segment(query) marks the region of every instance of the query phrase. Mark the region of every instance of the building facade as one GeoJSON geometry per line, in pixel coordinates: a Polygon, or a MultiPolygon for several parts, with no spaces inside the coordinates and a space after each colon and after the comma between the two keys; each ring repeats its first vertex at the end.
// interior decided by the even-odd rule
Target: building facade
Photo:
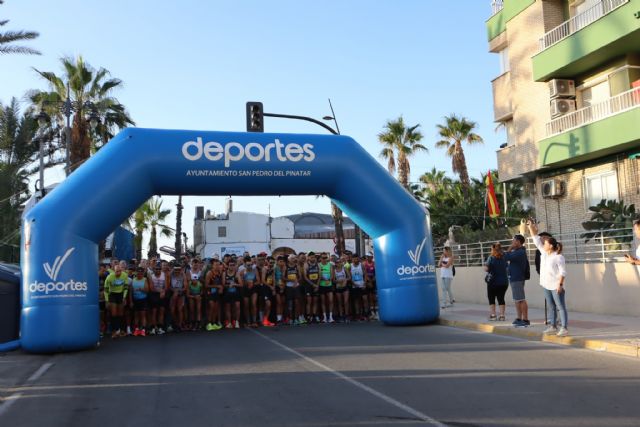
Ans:
{"type": "Polygon", "coordinates": [[[528,197],[534,200],[537,218],[551,233],[569,233],[583,231],[582,222],[590,218],[589,208],[604,199],[623,200],[625,205],[640,203],[640,0],[504,0],[493,2],[493,14],[486,23],[490,51],[500,57],[500,72],[493,82],[494,120],[505,129],[506,141],[497,153],[499,174],[501,181],[522,181],[528,197]]]}
{"type": "MultiPolygon", "coordinates": [[[[196,253],[205,258],[230,254],[242,255],[245,251],[255,255],[261,252],[283,254],[313,251],[335,253],[335,235],[332,217],[326,214],[308,213],[272,218],[268,215],[248,212],[235,212],[228,208],[226,213],[217,215],[204,212],[203,208],[197,208],[194,224],[194,249],[196,253]]],[[[355,252],[356,248],[354,223],[346,217],[343,224],[346,249],[355,252]]],[[[371,240],[365,238],[365,251],[372,251],[371,240]]]]}

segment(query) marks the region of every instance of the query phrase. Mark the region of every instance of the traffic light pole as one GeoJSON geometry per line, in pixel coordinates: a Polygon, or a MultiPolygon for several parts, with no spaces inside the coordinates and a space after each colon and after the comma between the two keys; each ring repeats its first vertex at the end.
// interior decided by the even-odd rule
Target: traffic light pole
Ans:
{"type": "Polygon", "coordinates": [[[308,121],[317,124],[321,126],[335,135],[339,134],[338,132],[329,126],[315,119],[309,117],[303,116],[291,115],[272,113],[262,113],[266,117],[272,117],[292,119],[308,121]]]}

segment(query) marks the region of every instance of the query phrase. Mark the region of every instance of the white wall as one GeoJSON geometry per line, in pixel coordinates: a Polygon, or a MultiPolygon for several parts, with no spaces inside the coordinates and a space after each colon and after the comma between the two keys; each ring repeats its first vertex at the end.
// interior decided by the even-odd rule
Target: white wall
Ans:
{"type": "MultiPolygon", "coordinates": [[[[595,263],[591,264],[567,264],[567,275],[565,283],[567,305],[569,310],[581,312],[617,315],[636,316],[640,315],[640,268],[626,263],[595,263]]],[[[484,277],[485,273],[482,267],[462,267],[456,266],[456,274],[452,286],[454,298],[459,302],[475,303],[488,305],[484,277]]],[[[544,307],[544,297],[542,289],[539,285],[539,278],[532,264],[531,279],[525,283],[525,290],[528,304],[532,307],[540,308],[544,307]]],[[[510,288],[506,297],[507,304],[513,306],[510,288]]]]}

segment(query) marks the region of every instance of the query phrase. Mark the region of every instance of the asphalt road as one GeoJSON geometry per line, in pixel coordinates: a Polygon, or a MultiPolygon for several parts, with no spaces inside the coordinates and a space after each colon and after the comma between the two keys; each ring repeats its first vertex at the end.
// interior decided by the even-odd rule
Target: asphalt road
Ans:
{"type": "Polygon", "coordinates": [[[0,426],[387,426],[410,425],[497,426],[634,426],[640,425],[640,363],[635,359],[437,326],[415,327],[387,327],[376,324],[318,325],[305,327],[174,334],[169,336],[108,340],[97,350],[51,356],[33,356],[16,352],[0,357],[0,426]]]}

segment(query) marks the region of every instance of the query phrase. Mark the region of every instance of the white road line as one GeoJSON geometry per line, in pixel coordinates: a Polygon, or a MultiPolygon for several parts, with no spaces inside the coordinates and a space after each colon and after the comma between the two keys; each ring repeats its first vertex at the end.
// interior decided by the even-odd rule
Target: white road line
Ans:
{"type": "Polygon", "coordinates": [[[1,416],[23,395],[20,393],[16,393],[4,399],[4,401],[0,406],[0,416],[1,416]]]}
{"type": "MultiPolygon", "coordinates": [[[[18,392],[11,395],[4,399],[4,400],[0,405],[0,416],[7,412],[10,407],[18,400],[22,397],[22,393],[18,392]]],[[[49,363],[45,363],[41,366],[26,380],[25,385],[29,385],[34,383],[36,381],[49,369],[53,366],[53,363],[47,362],[49,363]]]]}
{"type": "Polygon", "coordinates": [[[42,376],[47,370],[53,366],[53,363],[45,363],[27,379],[26,383],[32,383],[34,382],[42,376]]]}
{"type": "Polygon", "coordinates": [[[422,421],[429,423],[431,425],[439,427],[447,427],[446,425],[432,418],[427,415],[408,406],[376,390],[349,377],[344,374],[329,367],[309,357],[304,355],[293,349],[253,329],[249,329],[249,330],[275,345],[318,367],[323,370],[331,373],[341,379],[355,386],[408,413],[422,421]]]}

